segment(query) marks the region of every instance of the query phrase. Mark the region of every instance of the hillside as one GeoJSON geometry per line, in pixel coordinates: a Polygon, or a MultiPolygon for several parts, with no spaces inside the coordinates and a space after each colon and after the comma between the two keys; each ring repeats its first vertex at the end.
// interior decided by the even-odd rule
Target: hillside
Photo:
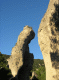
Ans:
{"type": "MultiPolygon", "coordinates": [[[[0,69],[1,69],[1,67],[3,67],[6,68],[7,70],[9,70],[9,73],[7,74],[12,75],[11,72],[8,67],[5,66],[9,63],[5,60],[10,57],[10,55],[3,54],[0,52],[0,69]]],[[[34,59],[34,63],[33,63],[33,69],[31,70],[31,72],[35,71],[36,72],[38,71],[36,69],[39,69],[42,66],[43,67],[45,68],[45,65],[42,65],[42,64],[44,64],[43,58],[41,61],[40,59],[34,59]],[[39,64],[41,64],[39,65],[39,64]],[[41,66],[40,65],[41,65],[41,66]]]]}

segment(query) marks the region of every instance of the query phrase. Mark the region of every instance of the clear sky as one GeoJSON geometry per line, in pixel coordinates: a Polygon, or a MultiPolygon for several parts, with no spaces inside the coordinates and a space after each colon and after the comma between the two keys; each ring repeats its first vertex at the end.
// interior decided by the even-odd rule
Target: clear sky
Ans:
{"type": "Polygon", "coordinates": [[[42,19],[44,15],[45,14],[48,7],[49,1],[51,0],[1,0],[0,3],[0,51],[2,54],[11,55],[12,47],[14,47],[16,42],[17,42],[18,37],[21,32],[22,31],[23,31],[24,26],[28,25],[28,26],[32,27],[33,31],[34,29],[35,35],[34,40],[33,38],[29,45],[30,54],[31,53],[33,53],[34,57],[34,59],[43,59],[43,56],[38,43],[38,36],[37,38],[39,26],[42,19]]]}

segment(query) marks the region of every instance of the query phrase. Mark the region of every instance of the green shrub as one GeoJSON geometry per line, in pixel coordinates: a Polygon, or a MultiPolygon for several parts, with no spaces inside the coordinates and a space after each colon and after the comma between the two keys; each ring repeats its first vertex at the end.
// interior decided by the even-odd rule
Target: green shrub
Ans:
{"type": "Polygon", "coordinates": [[[37,78],[40,80],[46,80],[46,74],[45,67],[41,66],[42,67],[38,68],[38,71],[35,71],[38,76],[37,78]]]}

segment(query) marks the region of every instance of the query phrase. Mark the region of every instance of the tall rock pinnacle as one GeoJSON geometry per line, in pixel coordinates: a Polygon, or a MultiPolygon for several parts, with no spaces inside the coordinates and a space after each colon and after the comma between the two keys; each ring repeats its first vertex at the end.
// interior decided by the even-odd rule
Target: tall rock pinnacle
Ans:
{"type": "Polygon", "coordinates": [[[18,79],[19,80],[29,80],[29,76],[30,72],[32,69],[33,62],[34,58],[33,54],[29,53],[29,46],[28,45],[30,42],[35,36],[35,34],[31,27],[30,28],[27,24],[27,26],[25,26],[23,30],[18,37],[18,39],[16,45],[12,48],[12,52],[10,57],[11,58],[7,59],[9,67],[9,69],[10,69],[13,76],[13,77],[17,77],[18,79]]]}
{"type": "Polygon", "coordinates": [[[44,16],[41,21],[38,31],[38,42],[43,56],[46,70],[46,80],[59,80],[59,0],[50,0],[47,11],[46,12],[44,16]]]}

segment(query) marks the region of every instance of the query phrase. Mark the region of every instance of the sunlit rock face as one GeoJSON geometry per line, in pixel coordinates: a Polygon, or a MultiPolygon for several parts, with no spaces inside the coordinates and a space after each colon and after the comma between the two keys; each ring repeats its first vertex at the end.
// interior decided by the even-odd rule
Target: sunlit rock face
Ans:
{"type": "Polygon", "coordinates": [[[45,65],[46,71],[46,80],[58,80],[59,78],[59,0],[50,0],[47,10],[44,16],[41,21],[38,31],[38,42],[42,53],[45,65]]]}
{"type": "Polygon", "coordinates": [[[10,69],[13,76],[13,77],[17,77],[18,80],[29,80],[30,71],[32,70],[32,66],[34,61],[33,62],[34,58],[34,55],[29,52],[29,46],[28,45],[30,42],[35,36],[35,34],[31,27],[30,28],[27,24],[27,26],[25,26],[23,30],[18,37],[18,39],[16,45],[12,48],[12,52],[10,57],[11,58],[7,59],[9,67],[9,69],[10,69]]]}

